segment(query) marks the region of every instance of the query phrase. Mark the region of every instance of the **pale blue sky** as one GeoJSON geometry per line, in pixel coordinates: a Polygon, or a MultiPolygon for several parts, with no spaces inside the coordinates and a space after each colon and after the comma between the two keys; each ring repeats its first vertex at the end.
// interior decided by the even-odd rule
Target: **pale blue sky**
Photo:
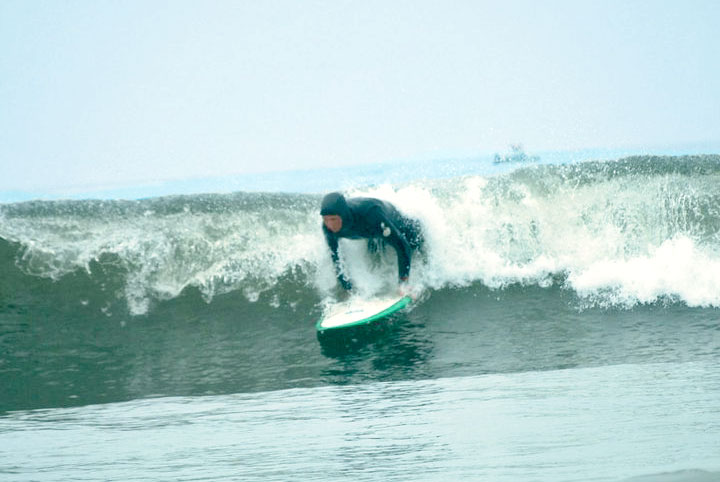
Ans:
{"type": "Polygon", "coordinates": [[[59,187],[118,185],[149,181],[377,162],[469,156],[505,149],[510,143],[523,142],[529,151],[606,147],[644,148],[720,140],[720,1],[634,1],[343,1],[21,0],[0,0],[0,190],[51,190],[59,187]]]}

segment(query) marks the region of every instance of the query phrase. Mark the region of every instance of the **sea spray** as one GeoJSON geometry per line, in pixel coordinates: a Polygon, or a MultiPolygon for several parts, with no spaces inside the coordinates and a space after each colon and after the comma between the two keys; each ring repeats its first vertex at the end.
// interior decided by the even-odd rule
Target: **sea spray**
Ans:
{"type": "Polygon", "coordinates": [[[114,265],[122,271],[125,279],[124,296],[132,314],[146,314],[152,300],[172,299],[188,286],[195,286],[209,303],[215,295],[237,289],[243,290],[249,299],[257,299],[259,293],[273,287],[278,277],[293,267],[303,268],[320,264],[322,248],[309,225],[317,226],[315,217],[310,218],[311,197],[300,198],[287,195],[249,194],[240,193],[235,195],[182,196],[136,201],[90,201],[34,202],[2,206],[4,218],[2,238],[20,244],[16,264],[27,274],[60,280],[69,273],[79,269],[93,275],[93,265],[114,265]]]}
{"type": "MultiPolygon", "coordinates": [[[[410,281],[419,288],[438,289],[469,286],[479,282],[493,289],[518,286],[559,284],[592,305],[629,307],[639,303],[678,302],[693,306],[720,306],[720,159],[716,156],[630,158],[614,161],[527,167],[496,176],[465,176],[446,179],[421,179],[401,185],[358,186],[345,192],[350,196],[375,196],[392,202],[403,212],[423,223],[427,242],[423,253],[415,257],[410,281]]],[[[11,244],[13,262],[26,275],[66,282],[69,274],[81,269],[100,287],[120,286],[103,296],[123,298],[131,314],[146,314],[157,301],[171,299],[191,287],[198,290],[207,303],[220,294],[238,291],[253,302],[267,292],[271,307],[283,304],[284,286],[290,278],[321,299],[331,294],[335,286],[334,272],[321,230],[318,209],[320,194],[244,193],[178,196],[130,201],[70,201],[34,202],[0,205],[0,237],[11,244]],[[121,280],[115,284],[104,278],[109,272],[121,280]]],[[[396,274],[396,257],[391,247],[381,254],[369,254],[363,240],[342,240],[340,253],[357,290],[368,295],[393,288],[396,274]]],[[[81,301],[85,293],[70,293],[81,301]]]]}

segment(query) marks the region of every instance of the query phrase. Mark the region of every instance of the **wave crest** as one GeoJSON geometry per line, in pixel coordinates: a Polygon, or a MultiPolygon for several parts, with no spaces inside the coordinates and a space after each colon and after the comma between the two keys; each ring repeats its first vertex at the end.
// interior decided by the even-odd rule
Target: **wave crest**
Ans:
{"type": "MultiPolygon", "coordinates": [[[[667,299],[695,306],[720,307],[720,156],[626,158],[618,161],[528,167],[494,177],[471,176],[433,181],[418,181],[396,188],[384,186],[351,190],[348,195],[376,196],[394,202],[407,215],[418,218],[426,227],[427,255],[413,263],[412,283],[432,289],[470,285],[478,281],[496,290],[514,284],[549,286],[558,281],[592,304],[632,306],[667,299]]],[[[253,302],[265,291],[281,289],[289,272],[310,290],[323,293],[334,287],[334,273],[320,228],[317,195],[236,193],[228,195],[176,196],[135,201],[73,201],[35,202],[0,205],[0,237],[17,244],[12,262],[27,275],[61,280],[77,270],[85,271],[101,287],[110,275],[121,278],[118,291],[107,296],[122,296],[133,315],[147,313],[154,300],[174,298],[189,286],[196,287],[208,303],[218,294],[239,290],[253,302]]],[[[396,271],[394,253],[385,253],[381,262],[368,254],[362,241],[342,241],[343,256],[357,287],[367,292],[380,291],[393,283],[396,271]]]]}

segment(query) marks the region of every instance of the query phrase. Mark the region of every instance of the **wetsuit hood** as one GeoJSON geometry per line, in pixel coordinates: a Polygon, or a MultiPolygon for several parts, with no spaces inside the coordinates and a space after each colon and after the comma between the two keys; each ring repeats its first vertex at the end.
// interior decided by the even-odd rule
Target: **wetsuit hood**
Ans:
{"type": "Polygon", "coordinates": [[[341,218],[343,223],[342,228],[345,229],[351,227],[353,219],[351,211],[346,200],[342,194],[337,192],[333,192],[325,196],[322,201],[320,215],[339,215],[341,218]]]}

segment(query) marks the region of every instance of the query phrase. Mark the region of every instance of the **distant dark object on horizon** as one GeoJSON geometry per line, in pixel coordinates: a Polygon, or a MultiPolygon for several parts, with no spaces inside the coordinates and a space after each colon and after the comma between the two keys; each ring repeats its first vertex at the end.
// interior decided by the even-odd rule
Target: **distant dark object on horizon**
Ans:
{"type": "Polygon", "coordinates": [[[494,163],[515,163],[536,162],[540,160],[539,156],[529,156],[525,153],[521,144],[514,144],[510,146],[511,152],[507,154],[502,154],[496,153],[494,156],[494,163]]]}

